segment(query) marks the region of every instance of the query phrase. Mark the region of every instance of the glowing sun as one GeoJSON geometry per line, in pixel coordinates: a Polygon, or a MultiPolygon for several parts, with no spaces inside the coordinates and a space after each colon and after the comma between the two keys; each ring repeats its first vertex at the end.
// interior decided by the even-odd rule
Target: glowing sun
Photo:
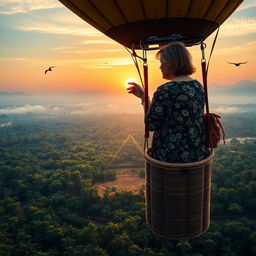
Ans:
{"type": "Polygon", "coordinates": [[[135,83],[139,83],[135,80],[137,79],[132,78],[128,78],[130,79],[126,80],[125,85],[127,89],[133,86],[134,85],[128,84],[132,82],[135,83]]]}

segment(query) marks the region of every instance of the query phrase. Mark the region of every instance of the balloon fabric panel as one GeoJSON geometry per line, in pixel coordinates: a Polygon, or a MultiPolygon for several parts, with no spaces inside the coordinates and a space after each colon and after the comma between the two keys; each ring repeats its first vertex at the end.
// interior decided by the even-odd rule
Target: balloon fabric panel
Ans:
{"type": "Polygon", "coordinates": [[[130,48],[134,46],[140,48],[140,41],[153,37],[164,37],[179,34],[185,40],[197,43],[205,39],[212,33],[233,13],[243,0],[156,0],[81,0],[59,0],[66,6],[84,20],[114,40],[130,48]]]}

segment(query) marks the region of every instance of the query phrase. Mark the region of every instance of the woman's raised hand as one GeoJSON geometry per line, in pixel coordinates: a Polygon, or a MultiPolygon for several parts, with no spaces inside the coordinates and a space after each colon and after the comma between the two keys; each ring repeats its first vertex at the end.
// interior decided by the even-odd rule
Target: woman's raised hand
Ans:
{"type": "Polygon", "coordinates": [[[144,90],[140,85],[134,82],[128,82],[128,84],[132,85],[131,87],[127,88],[129,94],[130,93],[131,93],[138,97],[143,101],[145,97],[144,90]]]}

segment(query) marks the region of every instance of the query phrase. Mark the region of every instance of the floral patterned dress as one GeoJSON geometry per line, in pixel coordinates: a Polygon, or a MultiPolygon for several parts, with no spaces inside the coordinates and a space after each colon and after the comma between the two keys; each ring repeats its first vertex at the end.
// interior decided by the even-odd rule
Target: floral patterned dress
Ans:
{"type": "Polygon", "coordinates": [[[149,130],[154,132],[152,143],[151,154],[152,157],[158,160],[173,163],[188,163],[202,160],[208,156],[208,151],[205,142],[204,107],[205,100],[203,87],[196,79],[191,81],[172,81],[158,87],[157,91],[154,94],[150,108],[145,118],[145,122],[148,126],[149,130]]]}

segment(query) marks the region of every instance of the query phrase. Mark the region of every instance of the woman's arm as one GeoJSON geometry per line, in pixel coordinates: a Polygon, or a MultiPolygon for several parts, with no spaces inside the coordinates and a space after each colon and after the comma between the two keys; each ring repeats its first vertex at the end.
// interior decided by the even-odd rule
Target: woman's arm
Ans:
{"type": "MultiPolygon", "coordinates": [[[[150,131],[153,131],[158,129],[161,125],[165,115],[164,104],[163,99],[164,99],[162,90],[159,87],[156,92],[155,92],[152,100],[152,104],[151,105],[149,97],[148,99],[148,111],[145,117],[145,122],[147,125],[150,131]]],[[[136,83],[132,82],[128,84],[132,85],[131,87],[127,89],[129,94],[130,93],[136,96],[142,100],[142,104],[145,111],[145,96],[144,89],[139,85],[136,83]]]]}

